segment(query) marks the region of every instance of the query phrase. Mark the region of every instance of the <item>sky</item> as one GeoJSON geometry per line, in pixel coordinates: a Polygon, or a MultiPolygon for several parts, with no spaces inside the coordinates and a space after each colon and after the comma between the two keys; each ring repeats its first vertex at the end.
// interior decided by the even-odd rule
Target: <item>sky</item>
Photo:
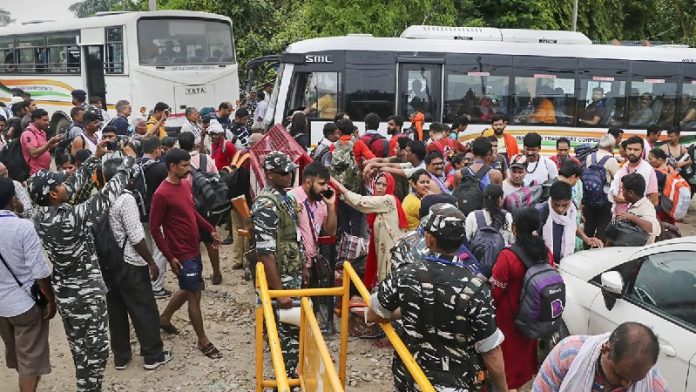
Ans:
{"type": "Polygon", "coordinates": [[[63,20],[75,17],[68,9],[70,5],[79,0],[1,0],[0,7],[9,11],[16,20],[15,24],[35,20],[63,20]]]}

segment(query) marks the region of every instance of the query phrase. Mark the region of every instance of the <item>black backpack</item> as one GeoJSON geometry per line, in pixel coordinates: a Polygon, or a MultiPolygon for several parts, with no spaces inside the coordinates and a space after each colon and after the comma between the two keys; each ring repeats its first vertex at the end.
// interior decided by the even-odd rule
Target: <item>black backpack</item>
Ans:
{"type": "Polygon", "coordinates": [[[199,169],[192,168],[191,172],[193,179],[193,197],[196,210],[213,225],[218,225],[221,221],[229,212],[231,208],[231,202],[229,197],[229,190],[227,184],[222,180],[218,174],[207,172],[207,155],[200,155],[200,162],[199,169]]]}
{"type": "Polygon", "coordinates": [[[147,181],[146,173],[149,168],[159,162],[155,160],[149,160],[144,162],[141,161],[136,170],[132,178],[128,188],[132,193],[136,201],[136,203],[140,217],[140,221],[144,223],[148,221],[151,204],[151,196],[153,192],[149,192],[147,181]]]}
{"type": "Polygon", "coordinates": [[[55,151],[56,155],[62,154],[62,153],[66,152],[70,153],[71,146],[75,138],[70,138],[69,135],[71,130],[73,126],[77,126],[84,131],[84,126],[80,124],[77,124],[73,122],[65,129],[58,130],[58,133],[63,135],[63,139],[56,145],[55,151]]]}
{"type": "Polygon", "coordinates": [[[473,211],[483,209],[483,190],[481,185],[481,181],[484,177],[491,170],[491,166],[485,164],[474,174],[469,167],[462,169],[462,178],[459,184],[452,194],[457,200],[457,207],[466,215],[473,211]]]}
{"type": "Polygon", "coordinates": [[[93,236],[95,252],[98,258],[99,265],[105,282],[107,287],[111,287],[115,276],[115,271],[119,263],[123,263],[124,250],[127,240],[127,232],[123,243],[119,244],[116,240],[111,226],[109,220],[109,210],[107,209],[97,220],[91,227],[91,231],[93,236]]]}
{"type": "Polygon", "coordinates": [[[23,182],[29,178],[30,170],[29,166],[25,160],[22,152],[22,148],[20,140],[21,137],[8,141],[7,145],[0,151],[0,161],[5,165],[11,179],[16,181],[23,182]]]}

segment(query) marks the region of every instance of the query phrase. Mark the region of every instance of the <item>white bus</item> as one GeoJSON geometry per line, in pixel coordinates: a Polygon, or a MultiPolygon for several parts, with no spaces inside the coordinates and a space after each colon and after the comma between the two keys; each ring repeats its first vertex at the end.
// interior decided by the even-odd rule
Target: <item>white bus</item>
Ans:
{"type": "Polygon", "coordinates": [[[224,16],[194,11],[156,11],[143,12],[104,13],[97,16],[63,21],[34,22],[0,28],[0,102],[10,102],[13,88],[20,88],[30,93],[40,107],[48,110],[51,116],[51,132],[62,128],[70,122],[71,90],[84,89],[91,96],[101,96],[113,118],[115,102],[124,99],[132,104],[134,116],[146,116],[158,101],[162,101],[170,106],[171,114],[166,125],[170,127],[182,126],[184,110],[189,106],[216,106],[223,101],[239,100],[239,82],[231,20],[224,16]]]}
{"type": "Polygon", "coordinates": [[[427,26],[411,26],[397,38],[376,38],[369,35],[353,35],[305,40],[291,44],[281,56],[277,82],[266,117],[266,123],[278,123],[295,110],[310,107],[311,137],[312,145],[321,139],[323,123],[331,120],[337,112],[346,112],[359,128],[364,129],[363,117],[370,112],[378,113],[382,120],[380,130],[385,131],[388,116],[397,114],[408,121],[417,101],[426,117],[425,129],[432,122],[452,123],[458,116],[466,116],[471,120],[464,140],[476,137],[489,126],[492,114],[499,113],[509,118],[508,131],[520,138],[533,130],[543,135],[546,154],[555,149],[555,139],[561,136],[569,137],[573,145],[595,140],[611,126],[618,126],[632,134],[643,134],[648,125],[658,123],[666,128],[678,125],[687,130],[683,135],[691,137],[696,126],[696,49],[667,47],[639,47],[595,45],[583,34],[573,32],[427,26]]]}

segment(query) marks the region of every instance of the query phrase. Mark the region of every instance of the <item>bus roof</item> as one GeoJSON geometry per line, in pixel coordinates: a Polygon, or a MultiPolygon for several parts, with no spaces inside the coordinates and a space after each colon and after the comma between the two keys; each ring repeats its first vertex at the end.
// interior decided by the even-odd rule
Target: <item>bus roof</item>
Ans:
{"type": "Polygon", "coordinates": [[[375,37],[360,34],[343,36],[318,38],[300,41],[287,46],[286,53],[318,53],[328,51],[369,51],[392,52],[447,53],[465,53],[488,54],[517,55],[535,55],[553,57],[638,60],[672,62],[696,62],[696,49],[692,48],[657,47],[570,44],[505,42],[498,40],[480,40],[444,39],[439,36],[431,38],[405,38],[399,37],[389,38],[375,37]]]}
{"type": "Polygon", "coordinates": [[[57,21],[41,21],[29,22],[25,24],[13,24],[0,28],[0,37],[25,34],[42,33],[53,31],[68,31],[89,28],[122,25],[143,17],[176,17],[197,18],[214,19],[223,20],[231,23],[230,18],[215,14],[193,11],[168,10],[166,11],[130,12],[108,13],[90,17],[69,19],[57,21]]]}

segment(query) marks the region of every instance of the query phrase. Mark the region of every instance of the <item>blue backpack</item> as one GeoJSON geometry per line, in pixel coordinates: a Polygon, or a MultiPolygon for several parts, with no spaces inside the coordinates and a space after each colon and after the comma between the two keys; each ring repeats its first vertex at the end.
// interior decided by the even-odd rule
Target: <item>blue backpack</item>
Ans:
{"type": "Polygon", "coordinates": [[[490,278],[493,266],[495,263],[499,254],[506,246],[504,239],[500,232],[502,226],[508,212],[503,210],[497,215],[493,217],[490,226],[486,223],[483,209],[474,211],[478,227],[476,234],[472,237],[469,248],[480,264],[480,271],[486,278],[490,278]]]}
{"type": "Polygon", "coordinates": [[[611,156],[607,155],[597,162],[597,153],[595,152],[591,154],[591,164],[584,170],[581,178],[583,186],[583,195],[582,202],[584,206],[593,207],[601,207],[607,205],[609,202],[607,195],[604,190],[604,186],[606,185],[606,170],[604,166],[607,161],[611,156]]]}

